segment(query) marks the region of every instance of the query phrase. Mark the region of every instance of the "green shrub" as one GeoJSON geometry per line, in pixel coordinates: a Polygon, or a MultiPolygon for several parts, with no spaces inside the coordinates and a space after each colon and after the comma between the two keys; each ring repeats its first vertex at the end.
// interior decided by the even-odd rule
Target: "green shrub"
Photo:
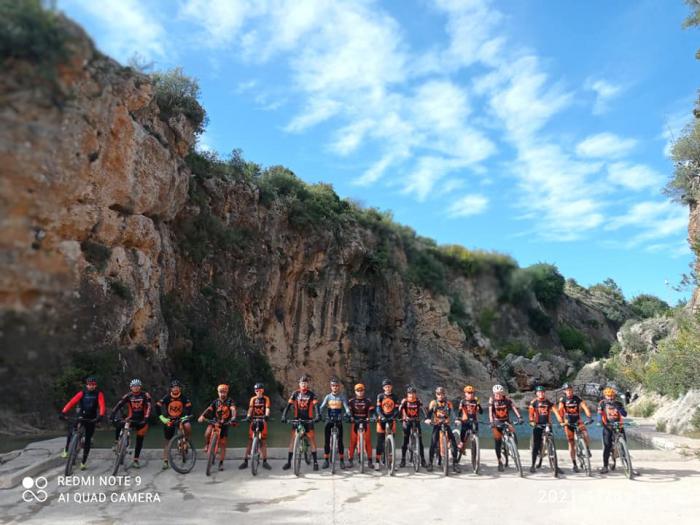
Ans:
{"type": "Polygon", "coordinates": [[[478,322],[480,330],[485,336],[490,337],[492,332],[493,324],[497,316],[497,312],[490,308],[483,308],[479,314],[478,322]]]}
{"type": "Polygon", "coordinates": [[[501,344],[498,348],[498,355],[501,360],[505,359],[510,354],[526,357],[530,357],[534,356],[536,352],[525,344],[525,343],[519,340],[511,340],[501,344]]]}
{"type": "Polygon", "coordinates": [[[557,331],[562,345],[567,350],[572,350],[579,349],[584,350],[587,348],[585,335],[583,334],[573,327],[565,324],[559,327],[557,331]]]}
{"type": "Polygon", "coordinates": [[[250,234],[247,230],[226,226],[218,217],[214,215],[206,207],[201,209],[198,215],[185,219],[181,225],[182,239],[180,244],[186,255],[196,262],[201,262],[208,256],[215,252],[228,250],[238,253],[243,252],[250,242],[250,234]]]}
{"type": "Polygon", "coordinates": [[[219,178],[229,180],[244,180],[251,181],[260,174],[260,165],[244,160],[240,150],[234,149],[228,160],[221,160],[216,152],[191,150],[185,160],[193,175],[202,179],[215,178],[219,178]]]}
{"type": "Polygon", "coordinates": [[[564,292],[565,280],[554,265],[543,263],[538,263],[525,268],[514,270],[510,275],[507,285],[506,297],[512,304],[525,303],[531,292],[544,307],[551,308],[556,306],[564,292]]]}
{"type": "Polygon", "coordinates": [[[87,261],[100,271],[104,271],[111,256],[111,248],[100,243],[87,239],[81,242],[81,249],[87,261]]]}
{"type": "Polygon", "coordinates": [[[674,166],[674,173],[672,178],[666,186],[665,193],[680,202],[687,204],[696,203],[700,195],[700,158],[700,120],[696,119],[683,130],[680,137],[674,142],[671,152],[671,156],[674,166]]]}
{"type": "Polygon", "coordinates": [[[668,338],[660,342],[658,351],[652,355],[645,368],[645,386],[657,392],[674,397],[681,395],[693,388],[700,388],[700,337],[695,326],[682,328],[675,338],[668,338]]]}
{"type": "Polygon", "coordinates": [[[446,275],[444,266],[435,256],[425,250],[413,249],[408,249],[408,266],[407,277],[416,284],[439,294],[445,294],[447,290],[446,275]]]}
{"type": "Polygon", "coordinates": [[[117,296],[129,303],[133,301],[133,295],[130,289],[126,284],[119,280],[115,279],[110,279],[109,283],[111,291],[117,296]]]}
{"type": "Polygon", "coordinates": [[[666,433],[667,431],[667,421],[661,419],[656,421],[656,431],[659,432],[666,433]]]}
{"type": "Polygon", "coordinates": [[[638,417],[647,418],[652,416],[656,412],[658,405],[652,401],[648,400],[644,400],[646,401],[641,401],[629,407],[629,412],[631,416],[638,417]]]}
{"type": "Polygon", "coordinates": [[[206,124],[206,113],[204,109],[199,103],[200,88],[196,80],[184,75],[182,68],[175,68],[165,72],[155,73],[151,75],[154,88],[155,99],[160,109],[160,118],[167,122],[174,116],[181,114],[188,118],[194,125],[196,134],[202,133],[206,124]]]}
{"type": "Polygon", "coordinates": [[[552,330],[553,323],[550,317],[544,312],[538,308],[529,308],[527,311],[529,327],[536,333],[540,335],[546,335],[552,330]]]}
{"type": "Polygon", "coordinates": [[[55,399],[63,400],[68,399],[81,389],[85,378],[89,375],[95,375],[104,391],[111,383],[112,377],[119,368],[119,360],[117,351],[106,349],[101,349],[97,351],[76,352],[70,355],[65,366],[54,379],[53,384],[55,399]]]}
{"type": "Polygon", "coordinates": [[[67,58],[67,42],[70,36],[57,14],[44,8],[40,0],[1,0],[0,5],[0,62],[10,59],[26,60],[36,63],[42,63],[54,65],[67,58]]]}
{"type": "Polygon", "coordinates": [[[670,306],[664,301],[655,296],[647,294],[643,294],[634,298],[630,303],[630,305],[636,314],[643,319],[656,317],[664,314],[670,310],[670,306]]]}
{"type": "Polygon", "coordinates": [[[700,431],[700,406],[696,407],[694,411],[690,421],[691,425],[695,430],[700,431]]]}
{"type": "Polygon", "coordinates": [[[470,250],[459,245],[444,245],[438,247],[435,253],[437,258],[457,272],[467,277],[475,276],[488,271],[492,271],[500,278],[505,279],[510,272],[517,268],[517,264],[513,258],[507,255],[496,252],[492,252],[480,250],[470,250]]]}

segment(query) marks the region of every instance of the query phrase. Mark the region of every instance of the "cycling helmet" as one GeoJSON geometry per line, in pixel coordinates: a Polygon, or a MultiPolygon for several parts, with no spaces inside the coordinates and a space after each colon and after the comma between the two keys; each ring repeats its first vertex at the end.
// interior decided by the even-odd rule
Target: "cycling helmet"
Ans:
{"type": "Polygon", "coordinates": [[[182,384],[176,379],[171,381],[170,386],[171,390],[173,388],[182,388],[182,384]]]}
{"type": "Polygon", "coordinates": [[[501,393],[505,393],[505,389],[502,385],[498,384],[497,384],[492,387],[492,391],[494,394],[501,393]]]}
{"type": "Polygon", "coordinates": [[[336,377],[332,377],[330,380],[330,384],[333,385],[333,384],[340,385],[340,381],[336,377]]]}
{"type": "Polygon", "coordinates": [[[132,379],[129,386],[131,387],[129,388],[137,386],[140,387],[142,386],[142,383],[140,379],[135,378],[133,379],[132,379]]]}
{"type": "Polygon", "coordinates": [[[96,380],[95,376],[90,375],[85,378],[85,383],[87,384],[92,383],[96,384],[97,382],[97,378],[96,380]]]}
{"type": "Polygon", "coordinates": [[[357,391],[364,391],[365,389],[365,385],[361,383],[357,383],[356,385],[355,383],[354,390],[357,391]]]}
{"type": "Polygon", "coordinates": [[[545,390],[544,386],[540,385],[538,385],[535,389],[536,392],[540,392],[540,391],[544,392],[545,390]]]}
{"type": "Polygon", "coordinates": [[[308,382],[309,380],[308,376],[304,374],[300,377],[298,382],[300,383],[303,382],[308,382]]]}
{"type": "Polygon", "coordinates": [[[445,388],[441,386],[440,386],[436,388],[435,391],[436,394],[445,394],[445,388]]]}
{"type": "Polygon", "coordinates": [[[470,385],[468,385],[463,388],[464,393],[474,393],[475,391],[474,387],[470,385]]]}
{"type": "Polygon", "coordinates": [[[571,384],[567,383],[564,383],[561,388],[564,390],[571,388],[573,388],[571,384]]]}
{"type": "Polygon", "coordinates": [[[603,391],[603,395],[606,397],[615,397],[616,395],[616,391],[611,387],[606,387],[603,391]]]}
{"type": "Polygon", "coordinates": [[[217,387],[217,391],[220,392],[228,392],[229,390],[229,386],[226,384],[219,384],[217,387]]]}
{"type": "Polygon", "coordinates": [[[407,393],[416,393],[416,388],[414,386],[410,385],[407,388],[407,393]]]}
{"type": "Polygon", "coordinates": [[[382,387],[386,386],[390,386],[392,385],[392,381],[390,379],[386,378],[384,378],[382,382],[382,387]]]}
{"type": "Polygon", "coordinates": [[[264,389],[264,384],[259,382],[254,385],[254,390],[264,389]]]}

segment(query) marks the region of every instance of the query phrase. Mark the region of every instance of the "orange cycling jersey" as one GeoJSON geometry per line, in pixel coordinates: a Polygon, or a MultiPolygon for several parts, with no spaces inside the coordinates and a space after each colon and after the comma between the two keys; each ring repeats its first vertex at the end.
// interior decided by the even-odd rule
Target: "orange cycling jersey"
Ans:
{"type": "Polygon", "coordinates": [[[254,396],[250,398],[249,404],[249,408],[251,411],[251,417],[263,417],[266,415],[266,411],[270,408],[270,400],[268,396],[264,395],[262,397],[254,396]]]}
{"type": "Polygon", "coordinates": [[[314,407],[318,402],[317,396],[312,391],[308,390],[305,393],[300,390],[295,390],[287,403],[292,406],[294,410],[294,417],[300,419],[308,420],[313,419],[314,411],[314,407]]]}
{"type": "Polygon", "coordinates": [[[398,405],[396,396],[393,393],[388,395],[384,393],[380,393],[377,398],[376,406],[378,415],[382,415],[386,417],[394,417],[398,409],[398,405]]]}
{"type": "Polygon", "coordinates": [[[623,423],[623,417],[627,413],[619,402],[604,399],[600,401],[598,408],[598,412],[601,416],[602,422],[605,424],[612,421],[623,423]]]}
{"type": "Polygon", "coordinates": [[[399,409],[400,414],[404,417],[410,419],[415,419],[420,417],[420,412],[422,407],[422,403],[417,397],[414,401],[410,401],[405,397],[401,402],[399,409]]]}
{"type": "Polygon", "coordinates": [[[433,424],[438,423],[444,422],[449,423],[451,414],[453,407],[452,403],[449,401],[444,401],[432,400],[429,405],[428,413],[433,416],[432,417],[433,424]]]}
{"type": "Polygon", "coordinates": [[[491,411],[493,419],[497,421],[505,421],[509,419],[509,411],[513,409],[513,404],[511,399],[505,396],[504,395],[501,399],[489,398],[489,407],[491,411]]]}
{"type": "Polygon", "coordinates": [[[479,414],[483,413],[483,410],[479,402],[478,396],[471,400],[461,399],[459,406],[460,417],[462,421],[471,420],[476,420],[479,414]]]}
{"type": "Polygon", "coordinates": [[[229,420],[234,418],[236,409],[234,401],[227,397],[223,402],[217,397],[206,409],[203,415],[210,413],[214,414],[214,419],[221,422],[227,423],[229,420]]]}
{"type": "Polygon", "coordinates": [[[529,417],[530,421],[542,425],[551,423],[551,414],[554,407],[553,403],[547,399],[541,400],[535,399],[531,401],[529,408],[529,417]]]}
{"type": "Polygon", "coordinates": [[[176,398],[172,397],[169,393],[156,403],[157,412],[159,416],[164,408],[168,418],[175,419],[182,417],[184,415],[190,415],[192,406],[191,402],[186,397],[181,395],[176,398]]]}
{"type": "Polygon", "coordinates": [[[575,423],[579,420],[582,407],[587,409],[586,404],[580,397],[575,395],[571,397],[564,396],[560,398],[558,407],[560,416],[567,419],[569,423],[575,423]]]}

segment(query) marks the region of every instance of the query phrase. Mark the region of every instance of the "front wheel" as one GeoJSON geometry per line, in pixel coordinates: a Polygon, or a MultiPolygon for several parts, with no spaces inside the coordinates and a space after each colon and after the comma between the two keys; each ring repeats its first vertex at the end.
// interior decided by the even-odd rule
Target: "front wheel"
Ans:
{"type": "Polygon", "coordinates": [[[558,460],[555,445],[552,438],[547,438],[547,451],[549,462],[550,467],[552,470],[554,478],[559,476],[558,460]]]}
{"type": "Polygon", "coordinates": [[[578,453],[579,461],[585,472],[587,476],[591,476],[592,472],[591,467],[589,453],[589,449],[583,437],[579,436],[577,440],[577,449],[578,453]]]}
{"type": "Polygon", "coordinates": [[[331,472],[333,474],[335,474],[336,470],[337,453],[338,443],[337,430],[332,433],[330,446],[331,448],[330,452],[331,472]]]}
{"type": "Polygon", "coordinates": [[[260,438],[256,435],[255,435],[252,442],[251,449],[251,472],[253,476],[256,476],[257,474],[260,461],[260,438]]]}
{"type": "Polygon", "coordinates": [[[304,455],[304,451],[302,449],[302,442],[304,438],[301,433],[297,432],[294,442],[293,449],[293,456],[294,474],[299,477],[302,457],[304,455]]]}
{"type": "Polygon", "coordinates": [[[415,472],[418,473],[420,469],[420,449],[419,451],[420,444],[420,440],[415,430],[412,435],[412,441],[411,445],[412,455],[412,460],[415,472]]]}
{"type": "Polygon", "coordinates": [[[358,456],[360,464],[360,472],[363,473],[365,472],[365,466],[366,460],[365,453],[366,455],[365,448],[365,432],[359,432],[358,441],[359,450],[358,452],[358,456]]]}
{"type": "Polygon", "coordinates": [[[79,450],[80,436],[79,432],[75,430],[70,441],[68,452],[68,456],[67,461],[65,467],[65,476],[72,476],[73,468],[77,460],[78,450],[79,450]]]}
{"type": "Polygon", "coordinates": [[[395,454],[394,439],[392,434],[386,438],[385,445],[384,457],[387,473],[391,476],[393,476],[395,471],[395,454]]]}
{"type": "Polygon", "coordinates": [[[479,439],[476,434],[472,434],[471,439],[471,461],[472,467],[474,474],[479,474],[480,466],[480,448],[479,439]]]}
{"type": "Polygon", "coordinates": [[[513,438],[509,436],[508,440],[508,444],[510,448],[510,453],[513,458],[514,465],[519,474],[520,477],[523,477],[523,470],[521,461],[517,447],[513,438]]]}
{"type": "Polygon", "coordinates": [[[448,440],[446,431],[442,431],[440,434],[440,451],[442,459],[442,464],[443,476],[447,477],[449,473],[449,457],[448,440]]]}
{"type": "Polygon", "coordinates": [[[209,444],[208,457],[206,471],[206,476],[210,476],[213,470],[213,466],[215,462],[218,442],[218,437],[216,434],[212,433],[209,444]]]}
{"type": "Polygon", "coordinates": [[[628,479],[632,480],[634,476],[632,465],[631,458],[627,444],[625,438],[621,437],[618,442],[619,451],[619,455],[624,471],[625,475],[628,479]]]}
{"type": "Polygon", "coordinates": [[[184,434],[179,433],[169,440],[168,449],[168,455],[169,463],[175,471],[181,474],[187,474],[193,469],[196,459],[196,451],[191,442],[184,434]]]}
{"type": "Polygon", "coordinates": [[[126,456],[129,442],[129,433],[124,428],[121,433],[117,444],[112,474],[113,476],[117,475],[120,465],[124,465],[124,460],[126,456]]]}

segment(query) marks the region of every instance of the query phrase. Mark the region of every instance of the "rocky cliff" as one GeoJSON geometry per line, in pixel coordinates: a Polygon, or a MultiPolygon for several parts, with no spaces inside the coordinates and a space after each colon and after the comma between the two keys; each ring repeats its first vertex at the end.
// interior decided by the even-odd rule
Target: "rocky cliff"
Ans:
{"type": "Polygon", "coordinates": [[[46,418],[87,371],[98,373],[110,399],[126,388],[128,377],[139,376],[159,395],[169,376],[184,378],[198,403],[212,395],[216,382],[232,381],[234,395],[242,400],[255,380],[264,379],[278,400],[303,372],[310,373],[319,391],[333,374],[350,384],[361,379],[375,392],[383,376],[393,377],[398,385],[412,382],[425,392],[442,383],[455,395],[468,380],[485,389],[495,380],[509,381],[512,388],[531,389],[535,381],[556,384],[585,360],[582,347],[605,353],[619,324],[587,301],[565,294],[545,304],[531,291],[509,299],[509,278],[517,269],[514,263],[467,264],[373,210],[364,210],[337,197],[327,185],[308,186],[282,168],[264,170],[235,156],[226,163],[192,151],[198,121],[161,107],[150,78],[101,55],[78,26],[60,18],[67,53],[53,63],[35,57],[1,56],[0,107],[0,391],[10,411],[34,426],[46,426],[46,418]]]}

